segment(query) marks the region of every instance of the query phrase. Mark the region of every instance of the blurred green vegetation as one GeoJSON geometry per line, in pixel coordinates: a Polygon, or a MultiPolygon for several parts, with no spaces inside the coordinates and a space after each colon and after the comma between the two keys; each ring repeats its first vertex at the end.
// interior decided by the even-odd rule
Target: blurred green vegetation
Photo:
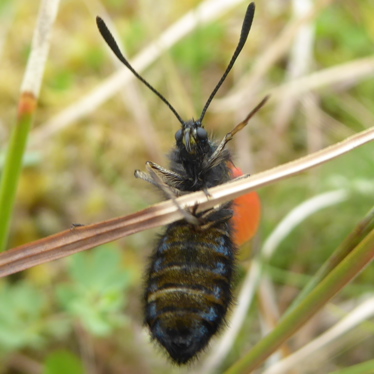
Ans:
{"type": "MultiPolygon", "coordinates": [[[[151,187],[133,177],[134,169],[144,169],[144,162],[150,159],[166,165],[166,155],[174,143],[174,134],[179,125],[173,115],[153,94],[136,82],[142,105],[134,109],[126,95],[133,95],[133,88],[128,88],[125,94],[119,93],[89,114],[60,130],[48,133],[51,119],[68,107],[86,96],[116,70],[107,47],[97,31],[94,16],[98,14],[111,18],[130,58],[156,39],[165,29],[201,2],[161,2],[108,0],[104,2],[62,2],[56,23],[32,135],[18,194],[9,244],[13,247],[69,228],[72,223],[90,223],[134,212],[158,201],[160,197],[151,187]],[[157,134],[142,130],[134,113],[137,109],[144,111],[151,120],[146,124],[157,134]]],[[[149,342],[143,330],[141,305],[143,273],[158,229],[132,236],[106,246],[34,268],[0,280],[0,373],[142,373],[189,372],[171,366],[149,342]]],[[[369,144],[307,173],[262,189],[263,218],[258,241],[264,241],[287,213],[307,199],[327,191],[342,189],[349,192],[349,199],[342,203],[322,210],[301,223],[282,242],[267,270],[279,290],[279,305],[284,309],[299,290],[374,204],[374,145],[369,144]]],[[[247,172],[254,173],[297,158],[323,146],[332,144],[374,124],[374,78],[370,76],[358,80],[342,78],[340,83],[326,86],[314,91],[315,106],[311,122],[305,105],[296,105],[285,126],[279,128],[274,113],[280,100],[274,97],[231,145],[237,164],[247,172]]],[[[202,27],[181,41],[141,74],[169,99],[183,117],[197,115],[223,72],[237,41],[246,2],[211,23],[202,27]]],[[[244,99],[233,109],[221,104],[213,104],[204,121],[207,129],[219,140],[246,114],[264,94],[286,82],[291,56],[291,45],[285,55],[273,63],[258,87],[248,87],[256,97],[246,103],[246,84],[251,76],[251,69],[293,19],[289,2],[275,0],[270,2],[258,1],[254,25],[247,43],[232,72],[216,98],[223,99],[239,92],[244,99]]],[[[372,18],[374,7],[371,0],[334,1],[317,15],[314,21],[315,31],[310,72],[326,69],[373,55],[374,33],[372,18]]],[[[0,2],[0,173],[4,153],[15,118],[20,87],[30,48],[39,2],[24,3],[18,0],[0,2]]],[[[320,372],[326,372],[371,358],[374,341],[358,341],[353,346],[349,344],[328,362],[321,360],[320,372]]],[[[260,336],[257,311],[253,308],[225,364],[225,368],[240,357],[260,336]]],[[[336,302],[347,302],[372,290],[374,271],[370,265],[336,302]]]]}
{"type": "Polygon", "coordinates": [[[85,372],[83,366],[78,357],[73,354],[69,352],[60,350],[52,353],[47,358],[45,362],[45,366],[43,374],[65,374],[67,373],[72,374],[82,374],[85,372]]]}

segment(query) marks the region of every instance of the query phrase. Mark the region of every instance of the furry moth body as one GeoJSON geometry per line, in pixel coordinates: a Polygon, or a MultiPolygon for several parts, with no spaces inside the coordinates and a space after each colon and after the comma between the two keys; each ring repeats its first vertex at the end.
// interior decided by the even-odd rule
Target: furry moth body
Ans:
{"type": "MultiPolygon", "coordinates": [[[[159,239],[151,259],[146,278],[146,286],[144,296],[145,324],[149,327],[152,338],[165,348],[172,360],[178,364],[186,364],[207,346],[211,338],[224,324],[226,314],[232,300],[232,282],[236,247],[233,241],[233,229],[232,225],[233,207],[231,202],[210,211],[192,215],[186,212],[186,219],[170,224],[159,239]]],[[[167,105],[182,125],[175,135],[176,145],[170,155],[170,170],[151,162],[147,163],[147,173],[136,170],[135,176],[155,185],[168,197],[211,188],[229,181],[232,177],[231,172],[231,156],[225,145],[239,131],[245,126],[254,113],[264,105],[266,98],[240,123],[218,143],[210,139],[202,123],[205,114],[213,98],[233,66],[245,43],[253,21],[255,7],[252,2],[247,9],[237,47],[225,72],[208,99],[198,120],[184,121],[170,103],[161,94],[136,72],[122,54],[113,37],[102,19],[97,16],[97,24],[100,32],[108,45],[123,64],[167,105]]]]}

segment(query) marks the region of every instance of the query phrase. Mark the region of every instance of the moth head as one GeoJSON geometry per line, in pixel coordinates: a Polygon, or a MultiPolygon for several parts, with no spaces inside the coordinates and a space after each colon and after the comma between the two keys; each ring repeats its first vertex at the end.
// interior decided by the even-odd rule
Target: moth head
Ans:
{"type": "Polygon", "coordinates": [[[184,147],[189,154],[193,154],[196,153],[197,149],[202,147],[200,146],[208,141],[208,134],[206,130],[202,126],[201,121],[197,121],[191,120],[192,121],[184,122],[181,129],[177,131],[175,135],[176,143],[179,148],[184,147]]]}

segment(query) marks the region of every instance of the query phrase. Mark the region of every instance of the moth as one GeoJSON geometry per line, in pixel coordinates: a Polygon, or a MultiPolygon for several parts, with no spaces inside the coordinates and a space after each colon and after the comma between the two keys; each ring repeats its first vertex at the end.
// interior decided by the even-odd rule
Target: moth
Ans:
{"type": "MultiPolygon", "coordinates": [[[[233,240],[234,230],[232,219],[234,213],[233,203],[229,202],[213,209],[200,213],[186,212],[185,218],[169,225],[159,239],[152,254],[146,277],[144,300],[145,323],[149,328],[152,338],[166,350],[173,362],[179,365],[186,364],[207,346],[210,340],[224,324],[226,315],[232,300],[232,283],[234,272],[236,245],[233,240]]],[[[153,184],[163,192],[167,198],[202,190],[208,195],[209,188],[228,182],[232,179],[232,162],[230,153],[225,147],[235,134],[245,126],[254,113],[264,105],[266,98],[251,111],[248,116],[218,143],[211,139],[203,125],[203,119],[211,102],[232,68],[246,41],[253,21],[255,6],[252,2],[247,8],[242,27],[239,42],[225,71],[206,102],[199,119],[183,120],[168,100],[136,72],[121,52],[115,40],[102,19],[97,16],[97,26],[103,38],[119,60],[169,107],[181,125],[175,135],[175,145],[170,154],[170,165],[168,169],[150,161],[146,163],[147,172],[135,170],[135,176],[153,184]]]]}

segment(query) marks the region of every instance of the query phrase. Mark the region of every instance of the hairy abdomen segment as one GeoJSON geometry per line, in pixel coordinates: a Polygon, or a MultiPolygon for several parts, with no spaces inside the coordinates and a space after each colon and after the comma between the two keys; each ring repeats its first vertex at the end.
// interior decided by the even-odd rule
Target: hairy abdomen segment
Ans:
{"type": "Polygon", "coordinates": [[[211,338],[223,324],[226,313],[232,299],[231,286],[234,262],[234,245],[231,239],[231,228],[228,221],[215,224],[207,230],[202,230],[189,224],[184,221],[180,221],[170,225],[164,235],[160,240],[153,256],[147,277],[147,284],[145,296],[145,320],[151,331],[153,336],[169,353],[173,361],[179,364],[183,364],[187,362],[206,346],[211,338]]]}

